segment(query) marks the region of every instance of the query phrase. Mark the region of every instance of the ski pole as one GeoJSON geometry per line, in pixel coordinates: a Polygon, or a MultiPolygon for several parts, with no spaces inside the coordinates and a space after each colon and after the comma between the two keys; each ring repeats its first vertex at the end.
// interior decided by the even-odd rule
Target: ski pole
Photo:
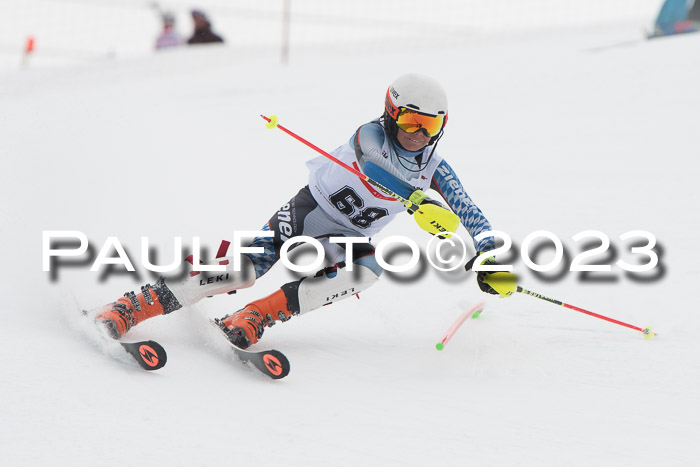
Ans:
{"type": "Polygon", "coordinates": [[[259,115],[267,122],[266,126],[270,129],[278,128],[322,155],[359,177],[359,178],[389,197],[401,202],[410,212],[415,214],[414,218],[421,228],[435,235],[442,235],[449,237],[448,232],[456,232],[460,222],[459,217],[451,211],[438,206],[434,204],[427,203],[420,206],[411,199],[407,199],[389,189],[325,151],[288,129],[278,123],[278,119],[274,114],[270,117],[259,115]]]}
{"type": "Polygon", "coordinates": [[[517,286],[516,292],[521,293],[553,303],[588,315],[632,329],[643,333],[645,338],[650,339],[657,335],[657,333],[653,332],[651,327],[643,328],[633,325],[611,318],[571,305],[556,299],[550,298],[534,292],[525,289],[519,286],[517,286]]]}
{"type": "Polygon", "coordinates": [[[417,210],[419,206],[413,202],[404,198],[398,194],[380,184],[361,172],[343,162],[290,130],[279,124],[277,117],[273,115],[269,118],[263,115],[261,117],[268,122],[266,126],[270,129],[277,128],[291,136],[342,167],[356,175],[386,195],[402,203],[408,208],[412,210],[417,210]]]}

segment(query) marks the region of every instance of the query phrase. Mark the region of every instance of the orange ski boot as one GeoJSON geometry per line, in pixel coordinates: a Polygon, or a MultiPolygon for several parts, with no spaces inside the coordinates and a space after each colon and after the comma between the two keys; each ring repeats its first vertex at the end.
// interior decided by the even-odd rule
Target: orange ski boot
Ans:
{"type": "Polygon", "coordinates": [[[140,288],[142,293],[136,294],[132,291],[125,294],[115,302],[105,306],[96,316],[96,321],[104,326],[111,337],[118,339],[134,326],[149,318],[171,312],[181,307],[175,298],[163,282],[159,281],[153,288],[148,284],[140,288]]]}
{"type": "Polygon", "coordinates": [[[284,322],[290,319],[292,315],[299,312],[293,312],[283,288],[266,297],[246,305],[243,309],[224,317],[221,321],[225,327],[224,331],[232,344],[244,349],[257,342],[263,334],[264,328],[273,326],[277,320],[284,322]]]}

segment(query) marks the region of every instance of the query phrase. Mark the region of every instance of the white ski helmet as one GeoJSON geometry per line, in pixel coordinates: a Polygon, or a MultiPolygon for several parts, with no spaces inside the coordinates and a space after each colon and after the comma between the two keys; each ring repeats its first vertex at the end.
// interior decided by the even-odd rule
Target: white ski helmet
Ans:
{"type": "Polygon", "coordinates": [[[401,76],[394,81],[387,90],[385,101],[385,109],[388,116],[395,122],[398,118],[402,109],[412,110],[421,114],[442,117],[441,131],[447,120],[447,95],[443,88],[434,78],[420,74],[410,73],[401,76]]]}

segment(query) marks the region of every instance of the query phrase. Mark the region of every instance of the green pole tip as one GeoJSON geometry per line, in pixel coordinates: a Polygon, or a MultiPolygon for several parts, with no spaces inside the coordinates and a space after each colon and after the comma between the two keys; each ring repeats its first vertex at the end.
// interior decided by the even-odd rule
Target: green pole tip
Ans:
{"type": "Polygon", "coordinates": [[[442,343],[437,343],[435,347],[438,351],[444,350],[443,349],[444,347],[442,343]]]}

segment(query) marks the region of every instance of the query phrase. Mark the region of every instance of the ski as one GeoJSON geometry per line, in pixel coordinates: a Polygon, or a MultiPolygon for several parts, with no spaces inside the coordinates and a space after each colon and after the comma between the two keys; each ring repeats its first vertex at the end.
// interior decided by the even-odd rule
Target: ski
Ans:
{"type": "Polygon", "coordinates": [[[224,323],[217,317],[209,322],[222,333],[233,350],[241,361],[249,364],[260,372],[273,379],[281,379],[288,375],[290,370],[290,363],[284,354],[277,350],[250,351],[239,347],[230,342],[226,335],[224,323]]]}
{"type": "Polygon", "coordinates": [[[167,355],[164,348],[159,344],[151,339],[147,341],[131,342],[123,342],[117,341],[136,361],[143,369],[148,371],[160,369],[167,363],[167,355]]]}
{"type": "MultiPolygon", "coordinates": [[[[111,344],[118,344],[145,370],[150,371],[162,368],[167,363],[167,354],[164,348],[158,343],[152,340],[129,342],[124,342],[114,339],[106,334],[106,330],[100,329],[99,325],[94,324],[101,341],[111,344]]],[[[109,354],[119,360],[116,355],[106,350],[105,353],[109,354]]],[[[83,315],[87,317],[89,314],[87,310],[82,310],[83,315]]]]}

